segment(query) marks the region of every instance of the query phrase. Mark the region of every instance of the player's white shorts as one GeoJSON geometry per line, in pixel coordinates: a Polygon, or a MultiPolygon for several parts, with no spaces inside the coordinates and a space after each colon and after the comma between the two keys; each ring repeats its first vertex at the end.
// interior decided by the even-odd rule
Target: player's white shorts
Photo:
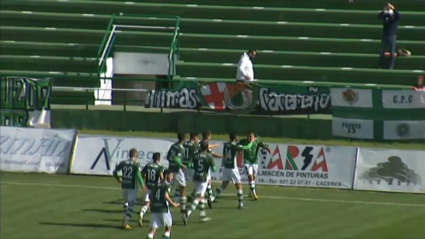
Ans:
{"type": "Polygon", "coordinates": [[[241,182],[241,177],[239,171],[239,169],[224,168],[222,172],[222,181],[231,181],[236,184],[240,184],[241,182]]]}
{"type": "Polygon", "coordinates": [[[186,177],[186,181],[193,181],[194,171],[194,169],[191,169],[187,168],[185,172],[186,177]]]}
{"type": "Polygon", "coordinates": [[[175,172],[172,184],[175,187],[186,187],[186,176],[182,169],[180,169],[179,172],[175,172]]]}
{"type": "Polygon", "coordinates": [[[246,173],[249,175],[253,175],[256,176],[258,171],[258,164],[245,164],[246,173]]]}
{"type": "Polygon", "coordinates": [[[150,202],[150,196],[151,190],[149,189],[148,188],[146,193],[144,202],[147,203],[145,202],[150,202]]]}
{"type": "Polygon", "coordinates": [[[137,190],[133,189],[122,189],[123,197],[124,201],[127,203],[135,203],[137,198],[137,190]]]}
{"type": "Polygon", "coordinates": [[[195,181],[195,190],[196,194],[201,196],[202,198],[205,194],[209,183],[209,180],[208,180],[204,182],[199,182],[195,181]]]}
{"type": "Polygon", "coordinates": [[[169,212],[161,213],[157,213],[153,212],[152,214],[151,212],[150,223],[150,227],[153,228],[158,228],[162,226],[162,224],[166,227],[171,227],[173,223],[173,221],[172,214],[169,212]]]}

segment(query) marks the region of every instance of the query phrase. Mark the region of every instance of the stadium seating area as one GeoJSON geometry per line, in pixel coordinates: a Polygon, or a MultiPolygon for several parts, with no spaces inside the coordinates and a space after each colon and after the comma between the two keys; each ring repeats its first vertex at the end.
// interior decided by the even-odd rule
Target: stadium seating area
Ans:
{"type": "MultiPolygon", "coordinates": [[[[423,72],[425,60],[425,0],[396,0],[391,2],[400,10],[401,16],[398,38],[398,46],[411,50],[414,56],[397,58],[395,69],[391,71],[379,69],[378,58],[382,25],[376,15],[386,2],[379,0],[354,0],[354,4],[344,0],[323,0],[319,1],[291,0],[272,1],[266,0],[136,0],[130,2],[111,0],[64,1],[54,0],[13,0],[15,1],[1,1],[0,73],[12,75],[52,75],[61,74],[87,76],[97,74],[97,53],[112,13],[181,16],[181,40],[180,59],[177,64],[177,79],[190,77],[234,79],[236,65],[242,52],[250,48],[258,49],[258,56],[255,61],[256,77],[260,79],[306,81],[316,81],[402,85],[411,85],[417,75],[423,72]]],[[[151,50],[167,52],[171,41],[172,32],[165,32],[141,30],[120,33],[116,40],[115,48],[124,51],[141,51],[151,50]]],[[[151,18],[133,19],[132,24],[163,26],[170,25],[170,21],[151,18]]],[[[74,86],[96,86],[96,82],[74,82],[65,80],[54,84],[74,86]]]]}

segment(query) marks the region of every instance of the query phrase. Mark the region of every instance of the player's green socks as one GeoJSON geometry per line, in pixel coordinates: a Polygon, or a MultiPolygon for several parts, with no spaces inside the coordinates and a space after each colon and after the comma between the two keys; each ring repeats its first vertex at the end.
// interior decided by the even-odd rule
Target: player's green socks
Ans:
{"type": "Polygon", "coordinates": [[[186,209],[187,198],[184,196],[180,198],[181,200],[180,201],[180,205],[182,210],[185,211],[186,209]]]}
{"type": "Polygon", "coordinates": [[[210,196],[210,199],[213,195],[213,190],[211,184],[208,184],[207,189],[207,193],[209,198],[210,196]]]}
{"type": "Polygon", "coordinates": [[[250,189],[253,194],[256,195],[255,185],[255,181],[251,181],[250,184],[250,189]]]}
{"type": "Polygon", "coordinates": [[[190,197],[192,198],[193,201],[196,197],[196,193],[197,195],[196,189],[193,189],[193,190],[190,197]]]}
{"type": "Polygon", "coordinates": [[[193,211],[195,211],[199,203],[199,200],[197,199],[195,199],[192,203],[190,208],[187,213],[188,217],[189,216],[191,215],[193,211]]]}
{"type": "Polygon", "coordinates": [[[163,239],[169,239],[170,235],[170,232],[168,231],[166,231],[163,236],[163,239]]]}
{"type": "Polygon", "coordinates": [[[217,188],[214,194],[211,199],[213,201],[219,196],[224,189],[223,187],[219,187],[221,188],[217,188]]]}
{"type": "Polygon", "coordinates": [[[141,209],[140,213],[140,217],[143,218],[145,213],[147,212],[148,208],[147,206],[143,206],[141,209]]]}
{"type": "Polygon", "coordinates": [[[201,199],[200,203],[199,204],[200,214],[201,218],[205,218],[206,216],[205,208],[207,201],[206,203],[206,199],[201,199]]]}
{"type": "Polygon", "coordinates": [[[238,190],[237,193],[237,195],[239,203],[239,207],[243,207],[243,192],[242,190],[238,190]]]}

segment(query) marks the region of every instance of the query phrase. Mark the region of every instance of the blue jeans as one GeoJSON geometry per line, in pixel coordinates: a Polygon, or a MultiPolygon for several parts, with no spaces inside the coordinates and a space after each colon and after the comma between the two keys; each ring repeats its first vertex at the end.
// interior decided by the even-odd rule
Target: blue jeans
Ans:
{"type": "Polygon", "coordinates": [[[382,68],[386,68],[386,66],[385,61],[386,61],[385,57],[385,53],[388,47],[390,48],[390,63],[388,68],[393,70],[395,62],[396,44],[397,36],[395,35],[391,35],[393,36],[383,36],[382,40],[381,41],[380,63],[380,65],[382,68]]]}

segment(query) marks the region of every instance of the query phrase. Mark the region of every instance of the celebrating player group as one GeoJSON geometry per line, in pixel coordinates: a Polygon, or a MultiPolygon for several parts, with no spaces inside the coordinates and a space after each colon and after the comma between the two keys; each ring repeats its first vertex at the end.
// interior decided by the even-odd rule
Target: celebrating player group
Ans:
{"type": "Polygon", "coordinates": [[[158,228],[164,225],[165,229],[163,239],[170,238],[173,221],[170,206],[181,208],[183,224],[187,225],[190,217],[195,210],[199,208],[201,221],[205,222],[211,219],[207,217],[205,209],[207,204],[212,209],[212,204],[227,187],[231,180],[236,187],[239,209],[243,209],[243,191],[241,178],[237,164],[237,156],[242,150],[246,172],[248,176],[250,195],[255,200],[259,200],[255,187],[255,178],[258,168],[258,152],[261,147],[271,152],[268,146],[254,135],[251,131],[245,139],[239,141],[236,134],[229,134],[229,141],[224,143],[222,155],[216,154],[213,150],[218,144],[210,145],[211,131],[205,131],[202,135],[202,140],[198,140],[198,134],[191,132],[189,141],[186,141],[185,134],[177,134],[178,141],[170,147],[166,157],[169,163],[169,168],[165,169],[160,163],[161,157],[160,153],[153,153],[153,162],[146,164],[142,170],[137,157],[138,153],[136,149],[131,149],[129,155],[130,159],[120,162],[113,172],[114,177],[118,180],[121,185],[125,204],[122,225],[123,229],[130,229],[129,223],[137,197],[138,183],[146,193],[144,203],[139,214],[139,225],[143,227],[143,218],[149,208],[151,213],[150,222],[150,229],[147,239],[153,239],[158,228]],[[217,170],[214,158],[222,158],[222,185],[213,193],[211,185],[211,173],[217,170]],[[194,181],[194,189],[188,199],[186,190],[186,181],[194,181]],[[170,194],[172,188],[176,189],[173,201],[170,194]],[[121,179],[118,175],[119,171],[122,175],[121,179]],[[191,207],[186,207],[189,201],[191,207]]]}

